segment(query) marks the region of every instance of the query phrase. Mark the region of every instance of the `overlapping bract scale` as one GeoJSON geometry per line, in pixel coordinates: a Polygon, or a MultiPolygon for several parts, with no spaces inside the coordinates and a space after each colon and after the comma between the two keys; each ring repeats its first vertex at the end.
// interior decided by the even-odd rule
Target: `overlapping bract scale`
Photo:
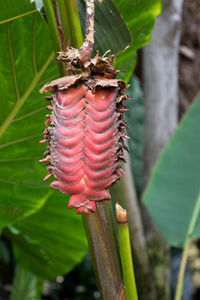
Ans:
{"type": "Polygon", "coordinates": [[[123,173],[119,159],[123,159],[123,136],[126,136],[121,126],[126,126],[120,109],[123,107],[122,102],[123,96],[118,102],[119,90],[117,84],[109,86],[109,79],[107,79],[108,83],[106,87],[97,86],[92,88],[84,82],[77,83],[65,88],[59,89],[52,82],[52,98],[47,97],[51,102],[50,110],[52,110],[52,114],[47,116],[46,128],[44,134],[45,139],[41,142],[49,141],[49,145],[45,154],[46,158],[40,161],[48,161],[47,168],[50,173],[45,179],[52,175],[57,179],[51,183],[51,186],[59,190],[63,193],[71,195],[68,207],[71,208],[75,207],[78,213],[89,213],[95,211],[95,202],[112,198],[107,190],[123,173]]]}

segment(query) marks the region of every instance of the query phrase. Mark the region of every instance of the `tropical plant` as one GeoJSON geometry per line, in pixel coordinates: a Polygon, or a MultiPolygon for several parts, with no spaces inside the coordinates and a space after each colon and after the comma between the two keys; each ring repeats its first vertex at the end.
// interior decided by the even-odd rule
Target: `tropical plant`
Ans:
{"type": "MultiPolygon", "coordinates": [[[[11,299],[23,298],[23,292],[27,293],[27,297],[38,297],[37,286],[45,279],[53,279],[58,275],[67,273],[79,263],[88,250],[88,243],[93,259],[102,296],[106,299],[107,292],[111,300],[124,295],[123,286],[123,277],[121,269],[111,204],[110,202],[97,204],[96,214],[82,217],[88,241],[83,230],[81,217],[66,208],[66,196],[49,188],[49,183],[44,183],[41,179],[47,174],[38,162],[45,147],[38,143],[41,138],[46,111],[43,97],[38,92],[44,83],[64,75],[65,67],[53,59],[58,51],[64,51],[68,43],[78,49],[83,43],[82,33],[85,26],[85,5],[83,0],[36,1],[31,3],[27,0],[14,1],[1,2],[0,30],[1,46],[0,64],[2,89],[1,88],[0,145],[1,178],[0,223],[2,235],[11,241],[14,254],[19,266],[16,270],[16,275],[11,299]],[[26,274],[27,283],[21,279],[26,274]]],[[[186,115],[165,149],[154,170],[152,177],[144,194],[143,199],[154,220],[156,225],[171,245],[185,248],[176,299],[180,299],[182,279],[187,250],[191,235],[199,236],[198,224],[199,210],[199,142],[198,128],[199,96],[186,115]],[[184,215],[179,213],[182,208],[184,215]]],[[[160,13],[160,1],[138,1],[96,0],[95,39],[93,54],[98,50],[101,56],[109,50],[111,54],[116,55],[116,69],[125,70],[117,76],[127,82],[131,79],[137,56],[136,51],[149,41],[155,17],[160,13]]],[[[130,108],[134,110],[134,103],[130,108]]]]}

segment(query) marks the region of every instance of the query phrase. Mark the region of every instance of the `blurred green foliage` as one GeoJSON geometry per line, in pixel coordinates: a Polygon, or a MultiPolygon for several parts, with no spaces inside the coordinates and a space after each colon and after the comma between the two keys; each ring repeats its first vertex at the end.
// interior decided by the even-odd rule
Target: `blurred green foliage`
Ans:
{"type": "MultiPolygon", "coordinates": [[[[151,178],[143,196],[143,200],[149,211],[157,227],[171,245],[179,247],[183,247],[194,212],[198,208],[196,205],[200,189],[200,133],[199,129],[200,125],[200,93],[184,116],[169,142],[164,149],[159,159],[154,168],[151,178]]],[[[200,237],[200,218],[199,216],[192,236],[200,237]]]]}

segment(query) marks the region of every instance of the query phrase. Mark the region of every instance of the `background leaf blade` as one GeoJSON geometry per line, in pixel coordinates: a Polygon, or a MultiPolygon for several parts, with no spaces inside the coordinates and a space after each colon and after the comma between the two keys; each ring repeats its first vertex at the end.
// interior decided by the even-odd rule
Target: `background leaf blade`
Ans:
{"type": "Polygon", "coordinates": [[[67,273],[78,263],[79,263],[87,251],[87,242],[82,224],[81,217],[73,211],[68,209],[65,200],[66,196],[59,197],[60,193],[56,191],[46,202],[44,206],[39,211],[27,218],[14,224],[15,228],[21,234],[13,234],[10,232],[6,234],[11,237],[14,242],[14,251],[16,258],[20,264],[35,274],[40,277],[52,279],[59,275],[67,273]]]}
{"type": "MultiPolygon", "coordinates": [[[[106,51],[110,50],[110,54],[116,54],[122,51],[131,43],[132,39],[131,34],[129,30],[121,16],[119,12],[111,0],[101,1],[95,0],[95,40],[94,49],[93,53],[95,54],[97,49],[102,56],[106,51]]],[[[78,0],[80,18],[81,22],[82,32],[84,32],[85,24],[85,6],[83,0],[78,0]]]]}
{"type": "MultiPolygon", "coordinates": [[[[147,187],[143,196],[143,200],[148,209],[151,214],[158,229],[165,237],[171,245],[179,247],[183,246],[198,195],[200,186],[200,155],[200,134],[198,129],[200,125],[199,115],[200,109],[200,95],[198,95],[197,99],[191,106],[183,118],[179,126],[173,135],[170,141],[162,153],[160,158],[153,171],[152,177],[147,187]]],[[[196,228],[192,235],[199,236],[200,232],[199,222],[197,222],[196,228]]]]}
{"type": "Polygon", "coordinates": [[[122,53],[117,57],[116,64],[116,68],[120,70],[126,70],[126,72],[121,72],[119,76],[127,82],[130,78],[132,74],[137,61],[137,50],[141,48],[150,41],[152,29],[153,31],[154,21],[156,17],[161,11],[161,0],[155,0],[151,1],[147,0],[126,0],[128,1],[120,0],[113,0],[116,6],[123,18],[132,35],[132,41],[129,49],[122,53]]]}

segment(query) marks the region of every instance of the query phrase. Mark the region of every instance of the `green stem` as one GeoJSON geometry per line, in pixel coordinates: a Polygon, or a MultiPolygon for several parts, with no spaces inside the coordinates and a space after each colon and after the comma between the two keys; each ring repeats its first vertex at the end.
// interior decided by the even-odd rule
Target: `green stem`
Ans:
{"type": "Polygon", "coordinates": [[[65,3],[65,1],[63,0],[57,0],[59,9],[61,24],[62,22],[63,33],[64,31],[65,41],[67,45],[68,40],[69,40],[71,35],[70,30],[69,20],[68,18],[67,9],[65,3]]]}
{"type": "Polygon", "coordinates": [[[78,9],[77,0],[62,0],[65,5],[68,17],[70,29],[70,34],[71,40],[73,47],[78,48],[80,48],[83,42],[83,38],[82,33],[78,9]]]}
{"type": "MultiPolygon", "coordinates": [[[[51,0],[43,0],[44,9],[50,32],[50,35],[52,39],[54,50],[56,54],[60,51],[63,51],[64,45],[65,43],[64,38],[65,40],[62,30],[62,28],[58,29],[58,20],[57,22],[58,16],[56,18],[55,6],[54,8],[53,1],[51,0]]],[[[64,64],[59,64],[59,69],[61,74],[64,75],[65,75],[66,72],[64,64]]]]}
{"type": "Polygon", "coordinates": [[[127,209],[128,213],[128,221],[130,237],[134,260],[135,275],[137,284],[137,289],[140,295],[140,298],[145,300],[147,299],[151,300],[156,298],[155,287],[155,283],[152,277],[149,262],[143,227],[141,216],[141,212],[139,206],[139,202],[135,190],[135,186],[131,171],[130,164],[130,158],[127,154],[127,163],[123,166],[126,173],[123,178],[114,185],[111,190],[111,194],[116,202],[120,202],[127,209]]]}
{"type": "Polygon", "coordinates": [[[119,243],[121,260],[122,266],[123,276],[125,287],[126,299],[129,300],[138,300],[137,291],[133,266],[131,249],[129,231],[128,224],[126,216],[126,210],[123,210],[122,207],[117,204],[116,205],[116,211],[118,227],[118,231],[119,243]]]}
{"type": "Polygon", "coordinates": [[[88,240],[88,242],[92,258],[98,284],[102,297],[102,299],[123,299],[124,292],[123,285],[121,269],[120,264],[120,259],[117,245],[116,234],[114,226],[113,212],[112,211],[111,201],[105,201],[107,202],[97,203],[96,206],[96,213],[86,216],[83,215],[83,220],[88,240]]]}
{"type": "Polygon", "coordinates": [[[180,267],[179,272],[176,290],[175,299],[176,300],[181,300],[183,285],[184,279],[184,275],[187,261],[188,251],[190,244],[191,237],[195,227],[196,222],[200,212],[200,193],[199,193],[194,209],[191,220],[189,226],[184,245],[184,249],[183,253],[180,267]]]}
{"type": "Polygon", "coordinates": [[[55,12],[52,0],[43,0],[43,3],[46,17],[51,35],[52,41],[53,39],[53,44],[55,52],[57,53],[57,52],[62,50],[62,43],[57,25],[56,16],[55,17],[55,12]]]}
{"type": "Polygon", "coordinates": [[[17,265],[15,271],[14,281],[12,289],[10,296],[10,300],[14,300],[31,299],[39,300],[42,293],[43,287],[43,280],[38,278],[33,274],[28,271],[18,264],[17,265]]]}

